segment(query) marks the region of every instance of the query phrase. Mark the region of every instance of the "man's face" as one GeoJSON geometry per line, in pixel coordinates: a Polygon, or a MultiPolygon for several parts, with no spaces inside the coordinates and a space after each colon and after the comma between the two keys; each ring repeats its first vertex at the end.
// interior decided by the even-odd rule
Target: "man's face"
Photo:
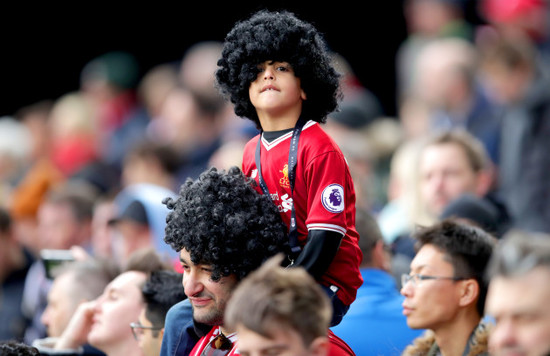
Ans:
{"type": "Polygon", "coordinates": [[[486,306],[487,314],[494,317],[496,324],[490,333],[489,344],[491,355],[506,355],[550,355],[550,271],[542,267],[535,269],[523,276],[514,278],[496,277],[491,280],[487,297],[486,306]]]}
{"type": "Polygon", "coordinates": [[[39,208],[37,213],[38,227],[38,233],[42,242],[42,247],[52,249],[68,249],[74,244],[80,244],[81,224],[76,219],[70,208],[67,204],[54,204],[46,202],[39,208]]]}
{"type": "Polygon", "coordinates": [[[90,344],[102,350],[109,350],[114,344],[127,342],[135,342],[129,323],[135,322],[144,306],[144,303],[140,287],[146,281],[146,274],[142,272],[132,271],[122,273],[118,276],[105,288],[104,292],[97,300],[90,332],[88,335],[88,340],[90,344]]]}
{"type": "Polygon", "coordinates": [[[209,325],[223,325],[223,320],[225,308],[233,290],[237,284],[237,278],[233,275],[223,277],[217,281],[211,280],[211,266],[204,264],[194,264],[191,260],[190,254],[186,249],[182,249],[180,253],[180,258],[184,272],[183,275],[183,283],[184,291],[191,303],[193,308],[193,316],[196,321],[209,325]]]}
{"type": "MultiPolygon", "coordinates": [[[[158,356],[160,353],[163,334],[163,330],[153,330],[145,328],[136,331],[139,333],[139,345],[143,352],[145,356],[158,356]]],[[[150,320],[146,318],[145,313],[145,308],[143,308],[140,314],[139,319],[139,324],[145,327],[154,327],[150,320]]]]}
{"type": "MultiPolygon", "coordinates": [[[[406,297],[403,303],[403,313],[406,317],[408,326],[414,329],[430,329],[435,331],[439,328],[452,322],[455,315],[459,307],[459,302],[461,282],[448,279],[431,279],[429,280],[418,280],[414,286],[414,280],[401,287],[401,294],[406,297]]],[[[450,262],[444,260],[444,254],[433,245],[427,244],[422,247],[411,262],[411,275],[418,274],[427,276],[450,277],[454,277],[454,269],[450,262]]]]}
{"type": "Polygon", "coordinates": [[[299,333],[290,328],[276,327],[272,329],[271,337],[265,337],[241,325],[237,325],[238,343],[238,347],[239,351],[242,356],[263,356],[267,355],[288,356],[325,356],[328,352],[328,341],[324,338],[319,338],[314,340],[311,345],[305,345],[301,336],[299,333]]]}
{"type": "Polygon", "coordinates": [[[48,337],[59,337],[68,324],[72,315],[75,311],[79,301],[72,300],[71,295],[71,287],[72,279],[69,272],[56,277],[48,294],[48,304],[41,317],[41,322],[47,327],[48,337]]]}
{"type": "Polygon", "coordinates": [[[469,193],[478,194],[478,175],[473,169],[468,161],[466,154],[462,148],[456,144],[447,143],[428,146],[423,151],[421,155],[420,168],[420,190],[421,198],[425,205],[429,213],[436,217],[440,215],[445,207],[453,200],[465,193],[469,193]]]}

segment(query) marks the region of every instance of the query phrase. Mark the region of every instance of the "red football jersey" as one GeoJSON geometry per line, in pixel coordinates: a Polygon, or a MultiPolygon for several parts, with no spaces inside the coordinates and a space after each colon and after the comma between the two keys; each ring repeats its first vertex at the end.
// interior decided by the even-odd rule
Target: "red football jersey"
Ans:
{"type": "MultiPolygon", "coordinates": [[[[355,191],[349,168],[341,151],[334,141],[325,133],[319,124],[313,121],[308,121],[303,128],[299,141],[294,193],[291,192],[288,176],[288,160],[292,131],[271,142],[261,138],[261,158],[262,176],[267,186],[272,199],[277,206],[285,223],[289,226],[291,215],[291,208],[294,201],[300,246],[305,246],[309,230],[328,230],[340,233],[343,237],[340,247],[330,266],[321,279],[322,284],[328,286],[334,285],[338,287],[337,295],[344,304],[349,305],[355,300],[357,290],[362,283],[362,278],[359,270],[362,254],[358,245],[359,236],[355,228],[355,191]]],[[[257,168],[255,162],[255,151],[260,134],[249,141],[244,149],[242,169],[244,174],[258,181],[257,168]]],[[[257,191],[262,192],[259,186],[257,191]]]]}

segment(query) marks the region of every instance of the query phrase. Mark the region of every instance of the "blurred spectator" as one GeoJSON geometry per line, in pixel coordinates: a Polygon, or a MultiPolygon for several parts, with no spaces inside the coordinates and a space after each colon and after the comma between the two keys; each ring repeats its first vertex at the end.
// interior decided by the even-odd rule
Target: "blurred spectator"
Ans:
{"type": "Polygon", "coordinates": [[[17,241],[14,235],[11,217],[7,210],[0,208],[0,297],[0,320],[2,321],[0,325],[0,340],[6,340],[11,339],[22,340],[24,335],[25,329],[29,320],[21,313],[21,304],[26,276],[33,260],[33,256],[17,241]]]}
{"type": "Polygon", "coordinates": [[[425,334],[414,340],[413,344],[406,348],[403,355],[487,355],[487,345],[488,331],[481,319],[484,315],[485,301],[488,285],[484,278],[485,270],[497,241],[482,229],[450,220],[445,220],[430,227],[418,230],[415,236],[418,242],[418,251],[410,266],[411,274],[403,274],[401,292],[405,297],[403,304],[403,313],[406,317],[408,326],[415,329],[430,329],[425,334]]]}
{"type": "Polygon", "coordinates": [[[50,337],[59,337],[67,326],[72,316],[80,304],[84,302],[94,300],[101,294],[108,283],[118,274],[117,269],[114,264],[105,260],[95,259],[90,258],[85,260],[68,262],[53,268],[52,272],[53,282],[48,294],[48,303],[41,317],[41,321],[47,327],[47,335],[50,337]]]}
{"type": "MultiPolygon", "coordinates": [[[[114,202],[117,216],[122,214],[133,204],[131,215],[132,220],[141,224],[140,230],[145,233],[142,237],[150,236],[147,239],[160,254],[177,262],[177,253],[171,249],[164,241],[164,231],[168,210],[162,201],[168,197],[175,197],[178,186],[176,172],[179,166],[179,158],[171,145],[146,140],[133,147],[125,157],[121,181],[123,189],[115,197],[114,202]]],[[[130,233],[124,240],[129,243],[141,245],[130,233]]],[[[134,249],[129,248],[119,258],[134,249]]]]}
{"type": "Polygon", "coordinates": [[[415,78],[413,69],[416,64],[417,56],[421,49],[433,40],[438,38],[449,37],[457,37],[472,41],[474,37],[474,27],[466,18],[464,10],[466,1],[462,0],[405,0],[403,4],[404,15],[407,28],[407,36],[398,49],[396,57],[397,86],[398,90],[397,100],[400,102],[409,95],[409,90],[415,78]]]}
{"type": "Polygon", "coordinates": [[[178,69],[176,64],[166,63],[154,66],[146,73],[141,80],[137,88],[137,100],[135,108],[129,113],[129,117],[121,124],[120,128],[113,132],[111,139],[107,143],[108,147],[104,151],[109,153],[103,156],[103,160],[120,171],[124,158],[132,147],[149,135],[148,131],[150,126],[160,114],[162,106],[169,93],[178,83],[178,69]]]}
{"type": "Polygon", "coordinates": [[[507,38],[512,41],[517,37],[527,36],[534,44],[538,53],[537,60],[540,61],[541,70],[548,72],[550,61],[550,8],[547,0],[510,0],[506,1],[494,0],[481,0],[479,3],[479,12],[488,24],[481,29],[477,35],[476,40],[479,46],[483,47],[486,43],[491,41],[500,36],[507,38]]]}
{"type": "Polygon", "coordinates": [[[177,181],[177,174],[180,164],[180,158],[173,146],[149,140],[143,140],[130,147],[124,159],[122,169],[121,184],[123,187],[130,186],[134,184],[145,183],[165,188],[173,191],[177,191],[181,183],[177,181]]]}
{"type": "Polygon", "coordinates": [[[494,171],[486,152],[480,141],[466,131],[459,129],[446,132],[436,133],[428,137],[419,157],[419,186],[421,206],[428,214],[425,223],[429,224],[437,221],[445,208],[451,201],[466,193],[485,198],[490,204],[493,198],[489,194],[494,186],[494,171]]]}
{"type": "Polygon", "coordinates": [[[359,244],[363,253],[363,260],[360,267],[364,282],[358,291],[357,298],[352,305],[340,324],[332,328],[333,332],[347,342],[357,355],[399,355],[412,340],[420,335],[423,330],[414,330],[409,328],[402,312],[402,304],[405,298],[400,295],[395,279],[391,276],[391,251],[384,241],[376,221],[372,215],[363,209],[357,209],[356,226],[361,237],[359,244]]]}
{"type": "Polygon", "coordinates": [[[487,276],[490,282],[486,305],[487,314],[494,319],[496,323],[491,329],[489,340],[489,346],[491,354],[497,356],[514,354],[525,355],[550,355],[550,305],[547,301],[550,296],[550,235],[540,233],[529,233],[519,230],[514,230],[505,236],[493,255],[487,271],[487,276]]]}
{"type": "Polygon", "coordinates": [[[65,176],[69,176],[74,173],[85,165],[98,157],[97,129],[97,125],[93,117],[93,108],[86,97],[78,92],[71,92],[62,96],[55,102],[50,114],[49,123],[49,130],[51,134],[51,156],[54,163],[65,176]]]}
{"type": "Polygon", "coordinates": [[[145,356],[157,356],[160,354],[161,344],[164,333],[165,318],[168,311],[173,305],[187,298],[184,292],[182,284],[182,275],[174,271],[168,271],[162,270],[152,272],[148,279],[142,287],[142,292],[145,302],[145,306],[141,312],[137,323],[131,323],[132,331],[142,350],[145,356]]]}
{"type": "Polygon", "coordinates": [[[482,89],[477,78],[478,66],[478,54],[476,48],[472,43],[460,38],[445,38],[431,41],[419,52],[414,74],[415,80],[411,89],[415,97],[427,104],[428,114],[428,131],[446,130],[457,128],[462,128],[469,132],[482,142],[492,161],[497,165],[498,159],[500,132],[500,111],[497,107],[482,89]]]}
{"type": "Polygon", "coordinates": [[[113,135],[129,117],[130,113],[136,108],[135,86],[138,82],[140,73],[138,62],[132,54],[122,51],[111,51],[94,58],[83,67],[80,78],[80,90],[91,104],[93,111],[92,122],[96,125],[98,145],[101,157],[108,157],[110,151],[106,150],[113,135]]]}
{"type": "Polygon", "coordinates": [[[42,101],[19,109],[14,117],[26,126],[32,138],[30,160],[22,176],[13,190],[9,207],[13,220],[14,233],[19,241],[38,257],[39,249],[36,243],[38,239],[36,214],[41,203],[48,191],[58,184],[64,181],[65,177],[61,171],[53,162],[51,155],[51,136],[49,126],[50,113],[53,103],[49,101],[42,101]]]}
{"type": "Polygon", "coordinates": [[[0,117],[0,206],[7,207],[11,201],[11,196],[14,189],[23,174],[24,170],[28,168],[32,146],[32,138],[28,129],[20,122],[11,117],[0,117]]]}
{"type": "MultiPolygon", "coordinates": [[[[67,184],[57,186],[49,192],[40,206],[37,214],[38,224],[39,240],[35,242],[39,249],[69,249],[74,246],[79,246],[90,252],[91,220],[95,195],[83,185],[67,184]]],[[[43,261],[39,259],[33,263],[26,278],[23,299],[23,313],[34,322],[27,328],[25,335],[25,341],[30,344],[34,339],[43,337],[47,334],[44,326],[39,320],[47,303],[46,298],[52,281],[47,279],[43,261]]]]}
{"type": "Polygon", "coordinates": [[[550,158],[547,139],[550,134],[550,75],[537,64],[535,48],[530,40],[518,37],[513,40],[501,39],[486,45],[483,50],[482,68],[486,87],[490,95],[502,105],[504,111],[502,121],[501,139],[507,143],[501,147],[500,154],[498,176],[498,190],[511,215],[513,227],[531,231],[550,232],[550,202],[547,198],[550,194],[550,158]]]}

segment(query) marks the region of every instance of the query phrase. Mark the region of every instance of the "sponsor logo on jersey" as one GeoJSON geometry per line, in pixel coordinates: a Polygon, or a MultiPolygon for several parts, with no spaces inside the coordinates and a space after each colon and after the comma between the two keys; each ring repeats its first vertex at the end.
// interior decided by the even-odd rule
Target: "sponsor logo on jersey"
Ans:
{"type": "Polygon", "coordinates": [[[279,179],[279,183],[281,187],[285,188],[289,188],[290,186],[290,184],[288,176],[288,164],[285,164],[282,170],[278,171],[281,172],[283,176],[279,179]]]}
{"type": "Polygon", "coordinates": [[[343,187],[338,184],[331,184],[326,187],[323,191],[321,199],[322,199],[322,204],[326,210],[332,213],[341,213],[344,209],[344,194],[343,187]]]}

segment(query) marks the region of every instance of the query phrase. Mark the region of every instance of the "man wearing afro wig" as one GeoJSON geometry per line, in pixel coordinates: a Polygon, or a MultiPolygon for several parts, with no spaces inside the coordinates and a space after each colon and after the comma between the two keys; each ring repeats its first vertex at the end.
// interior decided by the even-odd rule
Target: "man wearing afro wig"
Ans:
{"type": "Polygon", "coordinates": [[[289,230],[290,260],[293,265],[303,267],[321,284],[332,300],[333,314],[331,325],[338,325],[355,298],[357,289],[363,283],[359,268],[362,257],[358,244],[359,236],[355,227],[355,190],[347,163],[337,144],[323,131],[320,124],[326,122],[327,115],[336,110],[341,94],[339,88],[339,75],[331,65],[331,58],[323,38],[314,26],[297,18],[293,13],[262,10],[246,20],[237,23],[226,37],[216,76],[219,90],[233,102],[236,115],[252,120],[262,132],[247,143],[243,156],[242,171],[258,182],[258,189],[272,198],[289,230]]]}
{"type": "Polygon", "coordinates": [[[278,211],[269,198],[257,192],[254,188],[255,182],[245,176],[237,166],[225,171],[218,171],[215,167],[205,171],[195,181],[190,178],[182,185],[177,198],[166,198],[164,202],[169,210],[165,232],[165,242],[178,252],[183,270],[183,286],[187,299],[173,306],[166,315],[165,330],[161,347],[161,355],[209,355],[213,354],[238,355],[235,332],[224,327],[224,316],[226,304],[239,282],[271,256],[281,252],[288,253],[287,229],[278,211]]]}

